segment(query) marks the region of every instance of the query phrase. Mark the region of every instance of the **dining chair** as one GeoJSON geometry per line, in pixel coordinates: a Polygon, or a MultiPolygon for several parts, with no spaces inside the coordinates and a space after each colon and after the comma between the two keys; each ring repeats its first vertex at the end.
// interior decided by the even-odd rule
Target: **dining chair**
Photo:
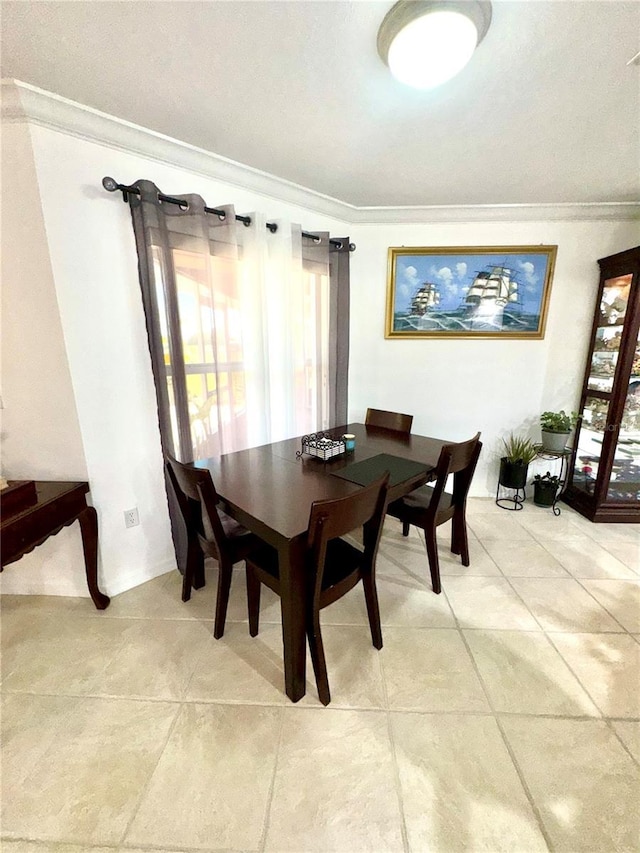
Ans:
{"type": "MultiPolygon", "coordinates": [[[[233,565],[247,558],[250,553],[262,544],[261,540],[229,516],[222,508],[209,471],[179,462],[171,456],[166,455],[166,470],[173,486],[188,533],[191,548],[195,536],[204,555],[218,560],[219,572],[214,625],[214,637],[218,639],[223,637],[231,583],[233,565]]],[[[191,560],[187,559],[183,583],[182,600],[189,600],[194,580],[191,560]]]]}
{"type": "MultiPolygon", "coordinates": [[[[306,630],[320,701],[327,706],[331,700],[320,622],[320,611],[341,598],[362,580],[373,646],[379,650],[383,645],[378,601],[375,580],[375,565],[385,512],[389,475],[388,471],[368,486],[344,498],[312,502],[306,544],[306,630]],[[341,538],[356,529],[362,530],[362,549],[341,538]]],[[[249,624],[250,636],[258,635],[261,582],[280,595],[280,587],[277,552],[267,546],[247,557],[246,563],[249,624]]]]}
{"type": "Polygon", "coordinates": [[[368,408],[365,420],[365,425],[383,428],[406,434],[410,433],[413,419],[413,415],[404,414],[383,410],[368,408]]]}
{"type": "Polygon", "coordinates": [[[470,565],[466,519],[466,504],[468,492],[482,447],[479,431],[476,436],[468,441],[443,446],[435,471],[435,483],[434,487],[424,486],[393,502],[387,507],[387,513],[403,523],[403,535],[408,537],[411,524],[424,530],[433,590],[438,595],[441,591],[441,585],[435,528],[452,519],[451,544],[452,553],[460,555],[464,566],[470,565]],[[444,491],[449,474],[453,474],[453,489],[451,493],[444,491]]]}

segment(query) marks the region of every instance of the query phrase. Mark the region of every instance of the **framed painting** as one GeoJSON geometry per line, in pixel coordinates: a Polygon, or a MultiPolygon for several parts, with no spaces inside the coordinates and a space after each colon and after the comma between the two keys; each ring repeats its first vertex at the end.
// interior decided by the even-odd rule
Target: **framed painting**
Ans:
{"type": "Polygon", "coordinates": [[[509,246],[505,247],[389,247],[385,338],[472,338],[543,339],[557,246],[509,246]]]}

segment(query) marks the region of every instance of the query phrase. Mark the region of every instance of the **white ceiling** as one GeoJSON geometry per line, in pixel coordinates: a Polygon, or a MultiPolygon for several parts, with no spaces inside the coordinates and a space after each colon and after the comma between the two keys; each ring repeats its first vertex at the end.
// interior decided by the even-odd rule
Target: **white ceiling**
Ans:
{"type": "Polygon", "coordinates": [[[587,203],[637,201],[640,196],[640,64],[625,64],[640,50],[640,1],[558,0],[494,1],[492,26],[465,71],[432,93],[413,90],[395,82],[376,53],[377,28],[393,2],[310,0],[284,2],[228,0],[151,2],[80,0],[65,2],[3,0],[1,73],[358,206],[587,203]]]}

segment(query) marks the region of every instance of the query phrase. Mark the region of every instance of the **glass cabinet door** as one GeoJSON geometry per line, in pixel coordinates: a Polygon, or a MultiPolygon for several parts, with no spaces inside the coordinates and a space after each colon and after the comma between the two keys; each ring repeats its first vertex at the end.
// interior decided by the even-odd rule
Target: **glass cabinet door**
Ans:
{"type": "Polygon", "coordinates": [[[619,432],[607,495],[608,500],[640,502],[640,333],[639,333],[634,355],[619,432]]]}
{"type": "Polygon", "coordinates": [[[574,459],[573,487],[590,495],[594,493],[607,425],[609,401],[594,397],[587,397],[581,413],[581,421],[578,436],[578,444],[574,459]]]}
{"type": "Polygon", "coordinates": [[[568,485],[561,499],[592,521],[640,522],[640,246],[598,260],[600,275],[598,296],[592,328],[591,343],[583,382],[580,417],[571,458],[568,485]]]}
{"type": "Polygon", "coordinates": [[[618,357],[627,310],[632,279],[632,274],[605,280],[600,306],[599,324],[596,331],[588,382],[588,390],[611,392],[618,363],[618,357]]]}
{"type": "Polygon", "coordinates": [[[599,308],[598,324],[596,328],[587,382],[587,395],[582,409],[577,451],[574,458],[573,485],[591,496],[594,492],[606,435],[611,397],[617,370],[632,280],[631,274],[608,279],[604,281],[599,308]],[[597,392],[593,396],[588,392],[597,392]]]}

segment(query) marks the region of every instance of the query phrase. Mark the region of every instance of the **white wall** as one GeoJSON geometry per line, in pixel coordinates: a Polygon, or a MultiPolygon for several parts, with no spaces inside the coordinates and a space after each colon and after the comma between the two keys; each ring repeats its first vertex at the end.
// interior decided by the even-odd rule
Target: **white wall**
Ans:
{"type": "MultiPolygon", "coordinates": [[[[2,311],[1,328],[2,350],[2,472],[7,479],[42,479],[87,480],[87,469],[49,257],[28,127],[24,125],[6,125],[2,138],[2,238],[2,311]]],[[[0,577],[1,591],[56,591],[61,594],[88,595],[83,565],[79,524],[66,528],[36,552],[25,556],[18,567],[13,563],[0,577]]]]}
{"type": "MultiPolygon", "coordinates": [[[[137,273],[137,258],[129,210],[119,194],[108,194],[100,184],[106,174],[125,184],[150,178],[166,193],[201,193],[208,205],[235,204],[238,212],[258,210],[271,219],[280,217],[301,223],[306,230],[329,229],[335,234],[345,234],[344,224],[296,206],[135,155],[40,126],[31,126],[34,159],[51,264],[93,501],[98,513],[100,532],[100,580],[102,589],[110,596],[175,567],[162,474],[162,464],[155,397],[137,273]],[[122,511],[135,507],[139,509],[140,527],[125,529],[122,511]]],[[[47,425],[38,422],[34,410],[23,411],[23,427],[43,439],[47,425]]],[[[33,250],[32,239],[9,244],[4,251],[25,255],[33,250]]],[[[19,564],[15,565],[16,584],[20,583],[19,564]]],[[[31,585],[15,591],[38,591],[31,585]]],[[[40,560],[39,548],[31,557],[40,560]]]]}
{"type": "Polygon", "coordinates": [[[501,437],[513,430],[527,433],[539,441],[538,415],[546,409],[575,409],[578,405],[599,276],[597,259],[638,244],[638,222],[552,222],[541,222],[362,225],[351,229],[358,250],[351,258],[350,420],[361,421],[368,406],[414,413],[414,432],[455,440],[466,439],[481,429],[484,447],[472,491],[476,495],[495,495],[501,437]],[[544,340],[385,340],[384,335],[388,247],[535,245],[559,245],[544,340]]]}

